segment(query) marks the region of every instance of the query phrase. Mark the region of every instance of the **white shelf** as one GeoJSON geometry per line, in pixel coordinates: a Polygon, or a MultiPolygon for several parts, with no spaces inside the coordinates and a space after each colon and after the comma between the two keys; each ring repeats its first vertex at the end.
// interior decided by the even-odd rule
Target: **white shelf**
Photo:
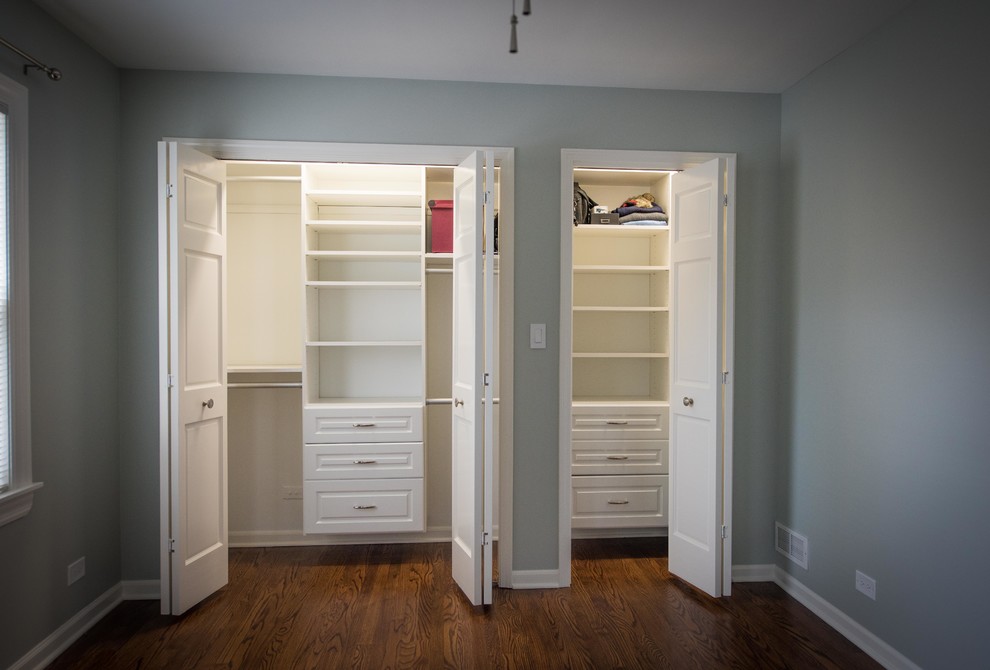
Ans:
{"type": "Polygon", "coordinates": [[[669,312],[669,307],[649,306],[614,306],[608,305],[586,306],[579,306],[575,305],[571,311],[576,312],[609,313],[660,313],[669,312]]]}
{"type": "Polygon", "coordinates": [[[367,234],[418,233],[421,228],[421,223],[417,221],[347,220],[331,220],[309,219],[306,223],[307,228],[320,232],[342,232],[367,234]]]}
{"type": "Polygon", "coordinates": [[[358,407],[370,409],[399,408],[415,409],[419,407],[423,407],[424,403],[422,399],[405,396],[345,397],[344,396],[311,399],[303,403],[303,410],[327,407],[358,407]]]}
{"type": "Polygon", "coordinates": [[[572,405],[576,407],[610,408],[619,409],[630,407],[660,408],[669,406],[669,402],[665,400],[655,400],[632,396],[626,397],[619,397],[613,396],[605,397],[584,396],[574,399],[572,405]]]}
{"type": "Polygon", "coordinates": [[[586,236],[605,236],[622,235],[646,237],[661,232],[670,231],[669,223],[666,225],[641,225],[632,224],[600,225],[589,224],[576,226],[575,229],[576,234],[586,236]]]}
{"type": "Polygon", "coordinates": [[[306,252],[306,257],[318,260],[368,261],[387,261],[402,260],[419,261],[423,255],[417,251],[368,251],[317,250],[306,252]]]}
{"type": "Polygon", "coordinates": [[[351,341],[307,341],[304,346],[313,348],[328,347],[366,347],[370,348],[391,347],[421,347],[425,343],[422,341],[393,341],[383,340],[377,341],[357,340],[351,341]]]}
{"type": "Polygon", "coordinates": [[[341,280],[339,281],[308,281],[304,283],[308,287],[318,289],[370,289],[379,288],[402,289],[418,289],[422,287],[422,282],[416,281],[357,281],[341,280]]]}
{"type": "Polygon", "coordinates": [[[641,352],[617,352],[613,353],[591,352],[585,353],[573,352],[571,358],[578,359],[665,359],[669,358],[669,353],[641,352]]]}
{"type": "Polygon", "coordinates": [[[349,206],[372,207],[420,207],[423,202],[423,195],[421,191],[390,191],[335,189],[321,189],[323,190],[307,191],[304,196],[318,206],[349,206]]]}
{"type": "Polygon", "coordinates": [[[612,274],[623,273],[627,274],[638,273],[642,273],[646,274],[650,273],[665,272],[669,271],[669,266],[641,265],[577,265],[573,266],[573,273],[597,274],[612,274]]]}

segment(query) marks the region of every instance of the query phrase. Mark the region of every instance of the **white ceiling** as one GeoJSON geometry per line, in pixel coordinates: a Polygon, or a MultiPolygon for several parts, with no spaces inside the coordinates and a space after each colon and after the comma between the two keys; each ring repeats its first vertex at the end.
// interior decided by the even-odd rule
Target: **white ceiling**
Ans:
{"type": "MultiPolygon", "coordinates": [[[[119,67],[130,68],[294,74],[775,93],[781,92],[873,30],[908,4],[911,0],[532,0],[533,14],[522,17],[522,0],[517,0],[519,53],[508,54],[512,0],[34,0],[119,67]]],[[[71,76],[71,63],[58,63],[67,76],[71,76]]]]}

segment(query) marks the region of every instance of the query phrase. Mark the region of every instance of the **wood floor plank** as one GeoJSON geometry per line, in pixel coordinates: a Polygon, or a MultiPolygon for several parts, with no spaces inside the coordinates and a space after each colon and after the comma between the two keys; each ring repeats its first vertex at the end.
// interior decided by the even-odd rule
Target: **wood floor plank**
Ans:
{"type": "Polygon", "coordinates": [[[449,668],[584,668],[715,669],[722,668],[872,670],[880,666],[774,584],[734,584],[732,597],[713,599],[668,574],[665,541],[661,539],[644,538],[601,541],[581,540],[573,543],[572,586],[566,589],[495,590],[493,606],[472,608],[450,575],[450,549],[448,544],[420,544],[232,549],[229,585],[179,618],[159,615],[157,601],[123,602],[53,662],[52,669],[271,669],[277,670],[449,668]]]}

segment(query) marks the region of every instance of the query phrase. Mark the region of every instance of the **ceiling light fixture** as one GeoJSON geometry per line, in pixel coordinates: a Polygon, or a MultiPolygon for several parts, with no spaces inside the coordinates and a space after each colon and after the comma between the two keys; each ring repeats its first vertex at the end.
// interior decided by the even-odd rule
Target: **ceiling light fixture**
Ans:
{"type": "MultiPolygon", "coordinates": [[[[515,8],[515,0],[512,1],[512,13],[510,21],[510,42],[509,53],[517,53],[518,49],[517,36],[517,29],[518,19],[515,8]]],[[[527,16],[531,14],[531,5],[530,0],[524,0],[523,7],[523,15],[527,16]]]]}

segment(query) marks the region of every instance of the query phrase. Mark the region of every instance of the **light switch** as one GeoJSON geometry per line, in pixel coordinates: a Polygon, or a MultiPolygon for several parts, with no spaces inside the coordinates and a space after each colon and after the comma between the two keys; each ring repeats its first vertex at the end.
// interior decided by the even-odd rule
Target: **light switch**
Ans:
{"type": "Polygon", "coordinates": [[[546,324],[540,324],[532,323],[530,326],[530,349],[546,349],[546,324]]]}

